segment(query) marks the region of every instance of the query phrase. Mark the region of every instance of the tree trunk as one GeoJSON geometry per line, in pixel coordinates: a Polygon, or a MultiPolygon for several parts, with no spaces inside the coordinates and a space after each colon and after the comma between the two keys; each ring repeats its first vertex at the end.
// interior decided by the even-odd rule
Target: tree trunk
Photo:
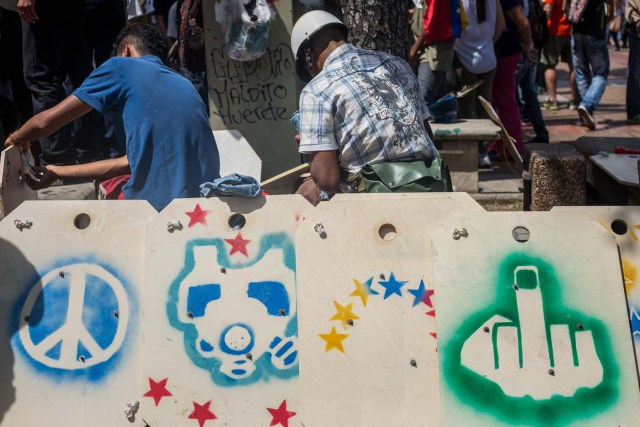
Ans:
{"type": "Polygon", "coordinates": [[[356,46],[367,49],[381,51],[407,59],[413,38],[408,21],[408,11],[411,0],[326,0],[325,6],[326,10],[332,13],[342,20],[349,29],[349,41],[356,46]]]}

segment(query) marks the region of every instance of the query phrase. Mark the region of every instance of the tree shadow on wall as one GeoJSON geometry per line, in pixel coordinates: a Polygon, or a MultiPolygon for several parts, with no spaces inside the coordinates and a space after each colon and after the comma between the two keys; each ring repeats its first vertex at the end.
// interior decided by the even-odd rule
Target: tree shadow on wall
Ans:
{"type": "MultiPolygon", "coordinates": [[[[37,272],[34,267],[26,258],[22,252],[11,243],[0,238],[0,425],[16,399],[16,391],[13,384],[14,376],[15,355],[11,342],[13,336],[19,333],[20,322],[19,315],[22,307],[18,307],[31,286],[38,280],[37,272]]],[[[42,309],[35,309],[30,313],[28,324],[32,326],[39,324],[43,314],[42,309]]],[[[41,286],[40,281],[37,286],[41,286]]]]}

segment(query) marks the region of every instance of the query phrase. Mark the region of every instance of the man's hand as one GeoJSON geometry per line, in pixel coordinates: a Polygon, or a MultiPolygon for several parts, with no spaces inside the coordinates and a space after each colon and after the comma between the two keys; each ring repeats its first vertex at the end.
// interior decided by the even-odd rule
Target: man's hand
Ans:
{"type": "Polygon", "coordinates": [[[17,6],[18,10],[19,16],[30,24],[34,24],[39,18],[36,13],[35,8],[35,4],[36,0],[18,0],[17,6]]]}
{"type": "Polygon", "coordinates": [[[27,152],[30,148],[31,144],[30,141],[16,142],[14,137],[13,139],[13,134],[10,134],[6,139],[4,144],[5,148],[13,145],[19,146],[21,148],[22,152],[27,152]]]}
{"type": "Polygon", "coordinates": [[[525,52],[525,56],[527,60],[536,65],[539,61],[539,50],[532,46],[525,52]]]}
{"type": "Polygon", "coordinates": [[[58,174],[55,172],[56,166],[51,165],[46,167],[34,167],[33,170],[39,174],[39,179],[30,174],[27,174],[23,177],[26,183],[30,188],[34,190],[38,190],[49,187],[50,185],[58,179],[58,174]]]}

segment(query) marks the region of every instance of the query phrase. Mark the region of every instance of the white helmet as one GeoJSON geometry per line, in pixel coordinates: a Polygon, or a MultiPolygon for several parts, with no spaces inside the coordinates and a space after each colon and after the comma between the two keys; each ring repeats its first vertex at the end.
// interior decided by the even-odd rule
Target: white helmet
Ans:
{"type": "Polygon", "coordinates": [[[291,38],[291,46],[296,63],[296,72],[299,78],[305,82],[309,82],[312,78],[305,66],[303,49],[306,48],[312,36],[320,30],[331,25],[336,25],[340,27],[344,33],[346,39],[348,35],[348,28],[337,18],[333,15],[325,11],[315,10],[307,13],[300,17],[292,29],[291,38]]]}

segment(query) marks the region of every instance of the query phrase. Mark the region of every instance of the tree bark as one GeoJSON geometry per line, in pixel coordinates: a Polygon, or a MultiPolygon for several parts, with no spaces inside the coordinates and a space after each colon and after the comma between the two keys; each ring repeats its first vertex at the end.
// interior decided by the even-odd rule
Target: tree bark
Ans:
{"type": "Polygon", "coordinates": [[[326,0],[325,9],[338,17],[349,29],[349,42],[358,47],[386,52],[406,59],[413,40],[408,20],[408,11],[411,0],[326,0]]]}

